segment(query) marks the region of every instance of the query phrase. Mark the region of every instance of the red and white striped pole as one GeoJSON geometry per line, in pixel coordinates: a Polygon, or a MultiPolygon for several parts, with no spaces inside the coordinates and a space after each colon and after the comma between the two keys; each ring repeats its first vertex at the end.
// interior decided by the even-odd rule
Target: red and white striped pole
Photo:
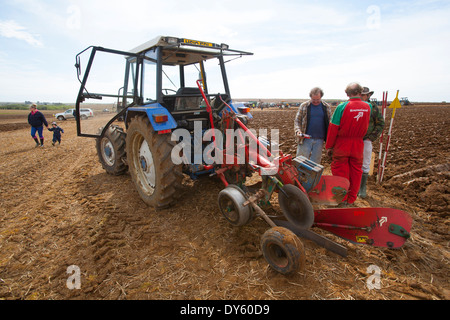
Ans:
{"type": "MultiPolygon", "coordinates": [[[[381,178],[382,158],[383,150],[383,146],[384,130],[383,130],[380,136],[380,147],[378,157],[378,161],[377,178],[377,182],[380,183],[381,181],[380,176],[381,178]]],[[[382,112],[383,120],[385,120],[386,112],[387,100],[388,92],[386,91],[387,92],[383,92],[382,104],[381,109],[382,107],[382,112]]]]}

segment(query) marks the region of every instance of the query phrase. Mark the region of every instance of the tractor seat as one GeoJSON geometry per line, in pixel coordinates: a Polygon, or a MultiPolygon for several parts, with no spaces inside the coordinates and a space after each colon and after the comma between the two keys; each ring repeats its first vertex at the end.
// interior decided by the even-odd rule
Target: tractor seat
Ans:
{"type": "Polygon", "coordinates": [[[176,94],[175,105],[175,111],[186,110],[190,110],[199,109],[202,99],[201,93],[199,89],[194,87],[185,87],[178,89],[176,94]]]}

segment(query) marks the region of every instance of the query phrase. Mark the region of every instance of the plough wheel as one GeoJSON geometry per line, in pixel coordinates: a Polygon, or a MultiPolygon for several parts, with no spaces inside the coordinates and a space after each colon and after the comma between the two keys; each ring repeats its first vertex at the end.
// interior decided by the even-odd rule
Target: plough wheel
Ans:
{"type": "Polygon", "coordinates": [[[218,202],[220,210],[223,215],[232,225],[237,226],[242,226],[248,223],[252,218],[252,212],[250,206],[243,206],[244,202],[247,200],[245,196],[243,191],[238,187],[233,185],[228,185],[227,187],[219,192],[218,198],[218,202]]]}
{"type": "Polygon", "coordinates": [[[302,242],[294,233],[287,229],[282,227],[273,227],[264,233],[261,239],[261,249],[266,260],[274,270],[283,274],[290,274],[302,269],[305,264],[305,251],[302,242]]]}
{"type": "Polygon", "coordinates": [[[308,197],[304,192],[294,185],[290,184],[285,184],[282,188],[278,195],[280,208],[287,219],[294,225],[299,228],[308,229],[313,225],[314,221],[314,210],[310,201],[308,197]]]}

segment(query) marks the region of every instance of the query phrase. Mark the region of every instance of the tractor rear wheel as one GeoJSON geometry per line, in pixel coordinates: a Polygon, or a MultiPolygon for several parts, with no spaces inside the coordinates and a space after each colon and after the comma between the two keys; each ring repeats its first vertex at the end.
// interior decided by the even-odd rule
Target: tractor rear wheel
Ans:
{"type": "Polygon", "coordinates": [[[168,207],[178,198],[183,176],[180,165],[175,165],[171,159],[171,154],[174,144],[170,139],[170,134],[161,134],[155,133],[146,116],[136,116],[131,119],[127,132],[126,144],[128,165],[130,174],[135,186],[143,201],[150,206],[160,209],[168,207]]]}
{"type": "MultiPolygon", "coordinates": [[[[115,125],[111,125],[106,131],[103,137],[96,139],[96,147],[99,160],[106,172],[113,175],[121,175],[125,173],[129,169],[125,162],[126,156],[125,144],[126,142],[126,135],[122,128],[115,125]]],[[[104,130],[100,127],[99,131],[100,133],[104,130]]]]}
{"type": "Polygon", "coordinates": [[[261,247],[264,257],[271,267],[276,271],[283,274],[291,274],[299,270],[303,269],[306,260],[305,257],[305,251],[302,242],[294,233],[287,229],[282,227],[273,227],[264,233],[261,239],[261,247]]]}

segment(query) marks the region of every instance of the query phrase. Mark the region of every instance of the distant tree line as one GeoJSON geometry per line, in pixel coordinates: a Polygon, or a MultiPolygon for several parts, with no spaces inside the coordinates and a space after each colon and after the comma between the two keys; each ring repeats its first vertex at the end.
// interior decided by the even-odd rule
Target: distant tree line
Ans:
{"type": "MultiPolygon", "coordinates": [[[[56,110],[69,109],[73,107],[67,104],[57,103],[48,103],[46,104],[37,104],[39,110],[56,110]]],[[[30,105],[31,105],[31,102],[27,103],[0,103],[0,109],[19,110],[28,110],[30,105]]]]}

